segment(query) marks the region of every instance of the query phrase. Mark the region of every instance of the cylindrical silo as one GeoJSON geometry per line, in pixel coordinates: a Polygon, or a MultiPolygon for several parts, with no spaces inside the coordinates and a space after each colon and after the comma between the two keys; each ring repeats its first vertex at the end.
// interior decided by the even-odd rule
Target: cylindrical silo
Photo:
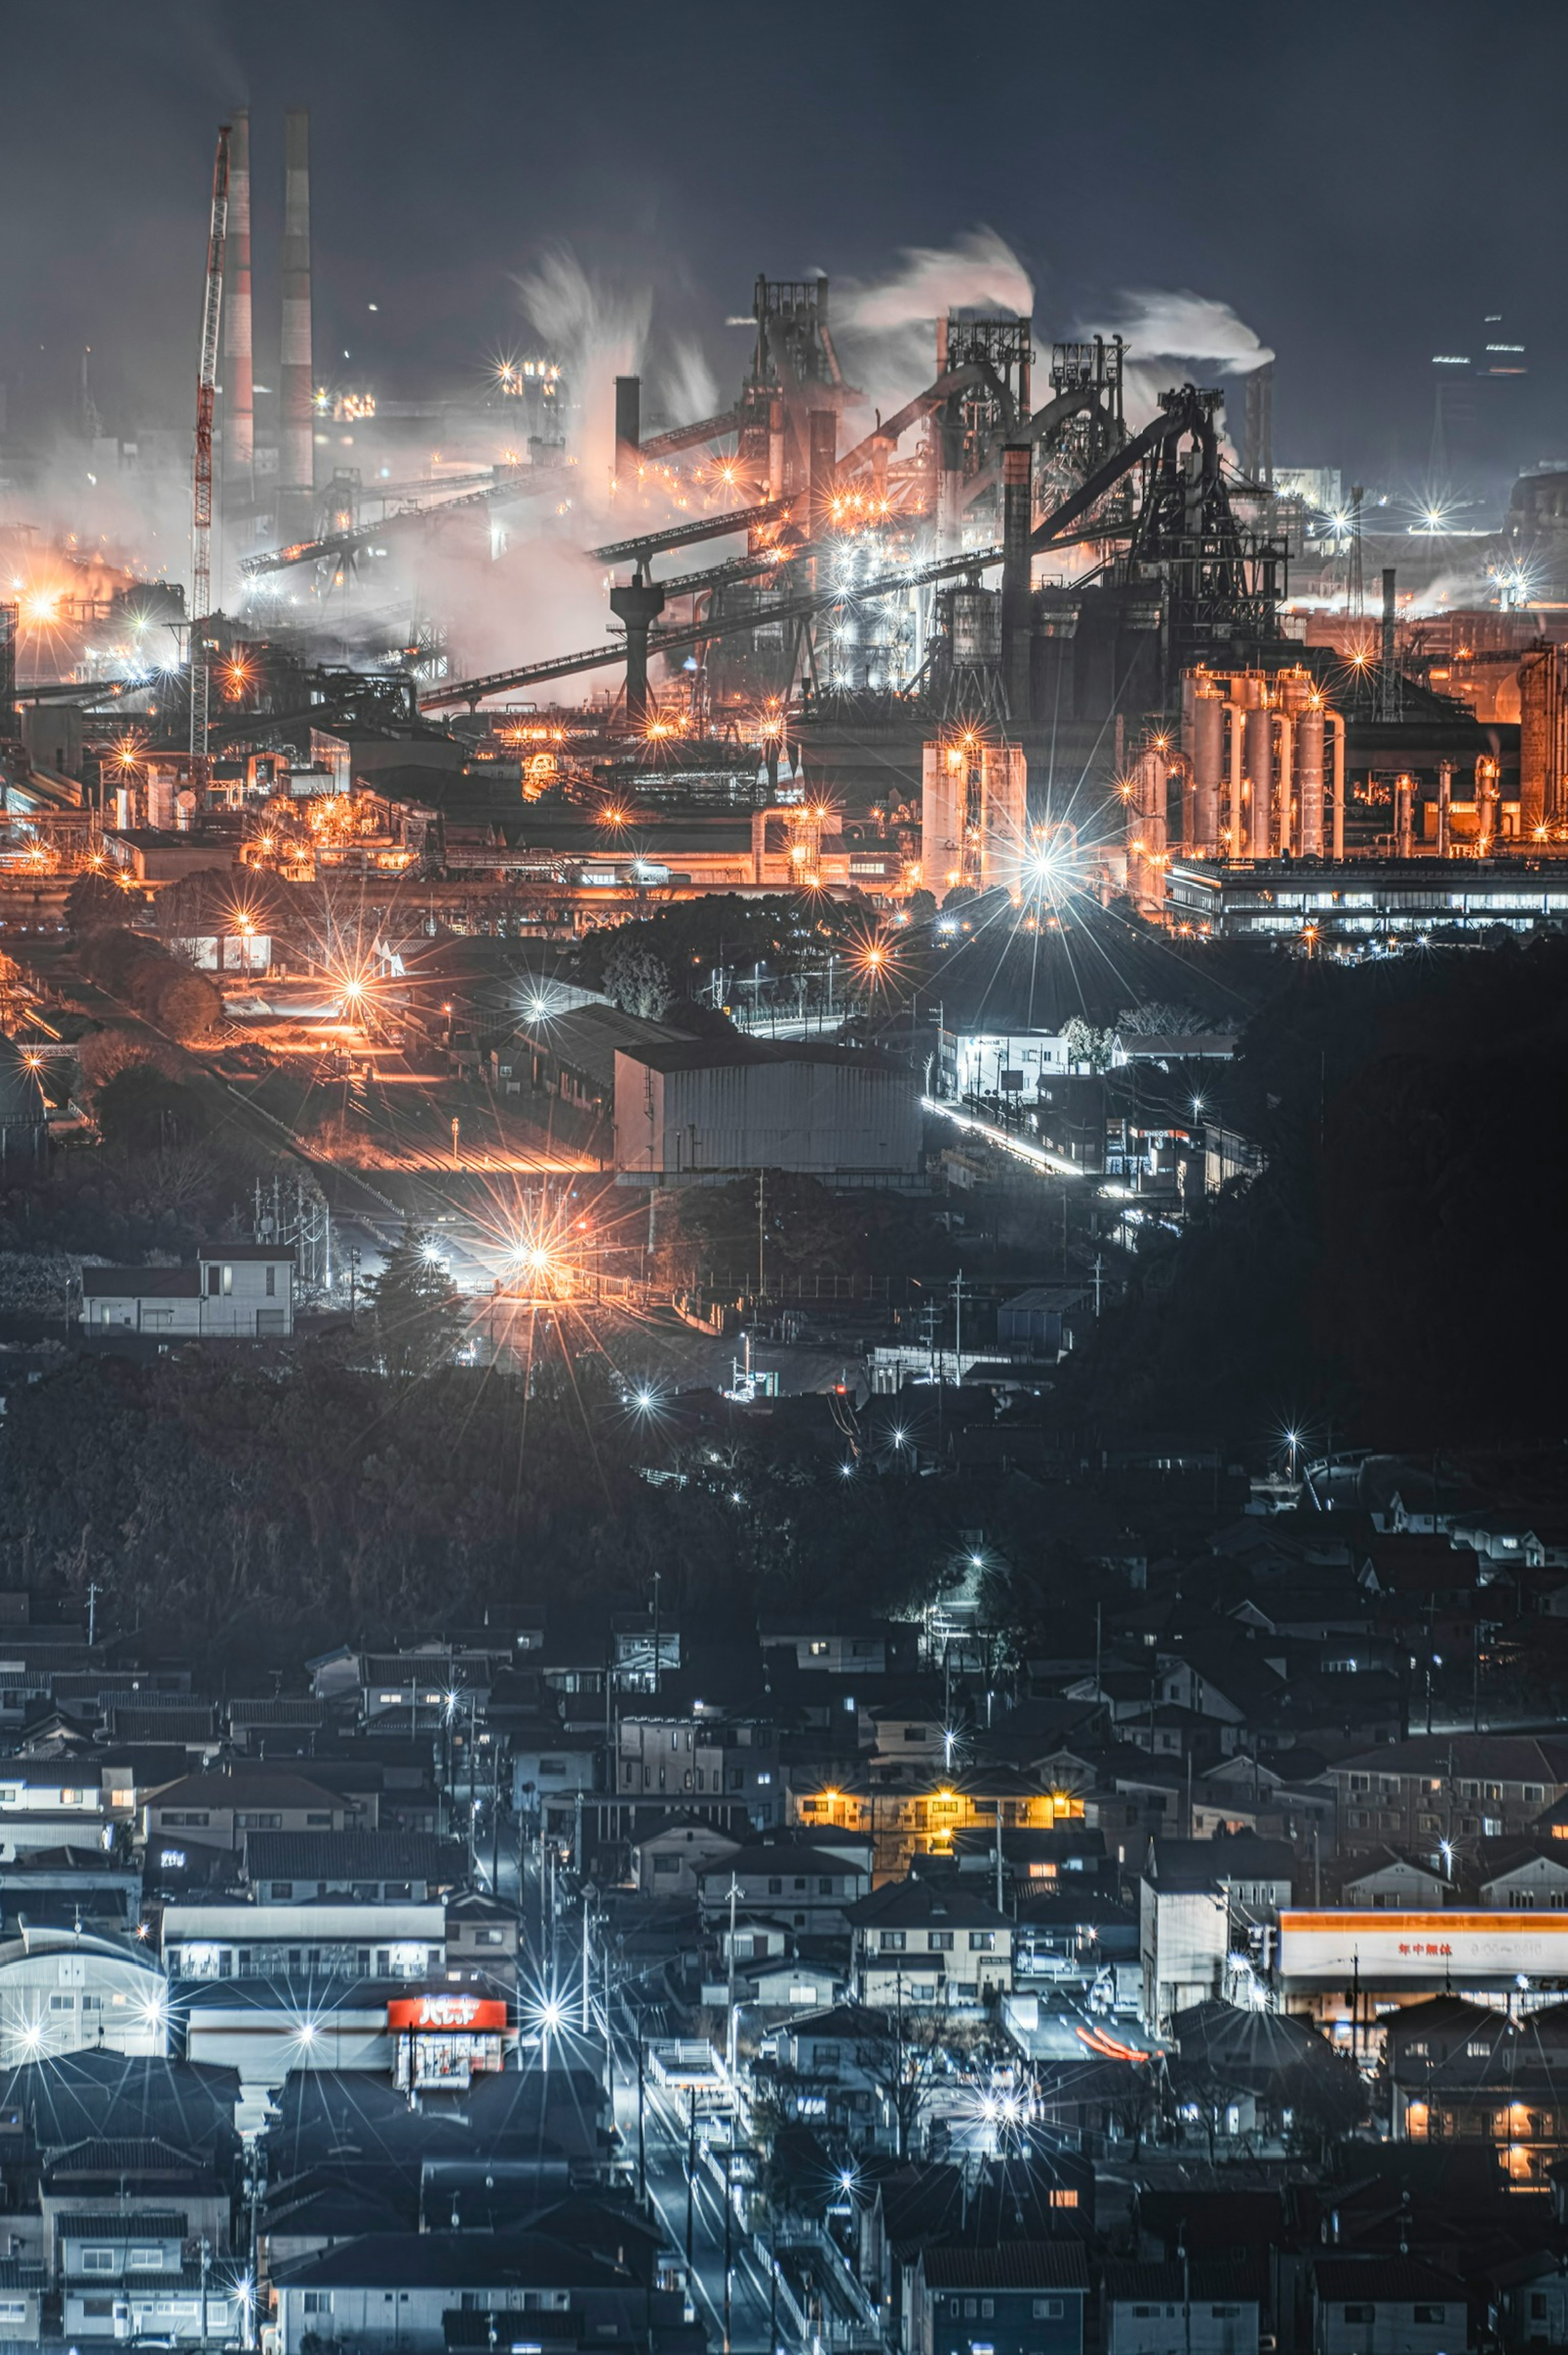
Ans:
{"type": "Polygon", "coordinates": [[[1196,694],[1193,706],[1192,737],[1192,838],[1185,847],[1204,856],[1213,856],[1219,847],[1220,809],[1224,746],[1224,704],[1222,696],[1212,691],[1196,694]]]}
{"type": "Polygon", "coordinates": [[[1297,716],[1295,736],[1295,756],[1300,852],[1305,858],[1321,858],[1323,850],[1325,716],[1320,704],[1310,704],[1297,716]]]}
{"type": "Polygon", "coordinates": [[[1247,848],[1253,859],[1268,858],[1272,844],[1273,780],[1273,716],[1266,705],[1265,682],[1259,677],[1249,677],[1245,683],[1246,688],[1244,753],[1244,771],[1250,788],[1250,821],[1247,848]]]}

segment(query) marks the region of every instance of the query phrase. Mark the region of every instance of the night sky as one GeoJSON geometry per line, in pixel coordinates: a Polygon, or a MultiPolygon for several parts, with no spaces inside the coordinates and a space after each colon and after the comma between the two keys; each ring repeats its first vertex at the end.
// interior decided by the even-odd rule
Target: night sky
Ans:
{"type": "Polygon", "coordinates": [[[15,428],[34,429],[91,343],[98,403],[111,428],[183,420],[193,372],[214,127],[227,108],[251,105],[256,214],[258,372],[270,382],[283,106],[312,108],[317,353],[387,390],[478,385],[493,355],[526,345],[514,276],[559,240],[601,277],[652,285],[656,333],[700,336],[727,394],[746,346],[723,317],[747,309],[755,273],[877,279],[908,245],[941,246],[984,223],[1010,242],[1035,280],[1035,325],[1046,337],[1107,315],[1121,288],[1191,289],[1229,304],[1277,351],[1276,456],[1411,484],[1424,472],[1431,429],[1430,355],[1477,347],[1482,313],[1499,312],[1531,362],[1494,453],[1499,469],[1568,454],[1568,325],[1559,251],[1568,211],[1568,149],[1560,134],[1568,27],[1561,1],[1256,6],[1218,15],[1142,5],[963,8],[796,0],[792,6],[485,5],[479,0],[255,0],[257,4],[18,0],[5,12],[0,351],[15,428]]]}

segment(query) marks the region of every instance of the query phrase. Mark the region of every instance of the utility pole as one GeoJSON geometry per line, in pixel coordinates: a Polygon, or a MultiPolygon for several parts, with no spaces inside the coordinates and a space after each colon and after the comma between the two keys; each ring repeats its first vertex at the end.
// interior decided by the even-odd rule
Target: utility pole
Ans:
{"type": "Polygon", "coordinates": [[[759,1169],[758,1177],[758,1193],[757,1197],[758,1263],[758,1295],[759,1306],[765,1287],[765,1173],[759,1169]]]}
{"type": "Polygon", "coordinates": [[[695,2133],[695,2088],[688,2087],[688,2132],[686,2174],[685,2255],[688,2294],[692,2284],[694,2266],[694,2210],[696,2137],[695,2133]]]}
{"type": "Polygon", "coordinates": [[[729,1913],[726,2059],[733,2094],[736,2062],[736,1908],[739,1891],[737,1880],[733,1873],[728,1892],[729,1913]]]}
{"type": "Polygon", "coordinates": [[[580,2028],[585,2039],[589,2032],[591,2022],[591,1973],[589,1902],[588,1891],[585,1886],[581,1892],[582,1921],[580,2028]]]}
{"type": "Polygon", "coordinates": [[[733,2160],[735,2153],[735,2120],[733,2083],[728,2122],[729,2132],[725,2156],[725,2235],[723,2318],[723,2340],[724,2355],[731,2355],[732,2344],[731,2329],[733,2268],[733,2160]]]}
{"type": "Polygon", "coordinates": [[[641,2205],[647,2206],[647,2178],[646,2164],[644,2043],[641,2015],[637,2021],[638,2163],[639,2199],[641,2205]]]}
{"type": "Polygon", "coordinates": [[[100,1589],[97,1581],[90,1581],[87,1589],[88,1609],[88,1641],[90,1650],[95,1646],[96,1603],[100,1589]]]}
{"type": "Polygon", "coordinates": [[[955,1320],[955,1379],[961,1382],[961,1326],[963,1277],[961,1268],[957,1272],[953,1284],[953,1292],[955,1320]]]}

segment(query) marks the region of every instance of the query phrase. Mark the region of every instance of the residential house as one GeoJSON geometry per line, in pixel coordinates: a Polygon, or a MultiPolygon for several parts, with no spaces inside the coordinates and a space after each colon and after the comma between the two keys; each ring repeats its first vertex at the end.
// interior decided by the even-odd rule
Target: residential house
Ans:
{"type": "Polygon", "coordinates": [[[1402,2254],[1352,2254],[1319,2258],[1311,2267],[1311,2355],[1461,2355],[1477,2345],[1465,2284],[1416,2257],[1402,2254]]]}
{"type": "Polygon", "coordinates": [[[303,2344],[327,2339],[377,2355],[448,2355],[449,2347],[482,2350],[529,2340],[570,2345],[617,2342],[658,2350],[668,2333],[686,2346],[683,2293],[658,2288],[626,2265],[547,2232],[446,2232],[367,2234],[297,2263],[274,2275],[279,2355],[300,2355],[303,2344]],[[449,2325],[451,2317],[472,2318],[474,2335],[454,2341],[449,2325]]]}
{"type": "Polygon", "coordinates": [[[815,1845],[780,1840],[777,1845],[750,1846],[735,1851],[698,1876],[699,1901],[705,1920],[711,1923],[726,1914],[732,1885],[737,1891],[735,1902],[741,1913],[764,1914],[808,1939],[846,1935],[849,1909],[868,1893],[871,1875],[865,1866],[815,1845]]]}
{"type": "Polygon", "coordinates": [[[1171,2355],[1175,2347],[1192,2355],[1255,2355],[1259,2345],[1260,2290],[1253,2271],[1245,2265],[1210,2261],[1172,2261],[1108,2262],[1104,2270],[1101,2306],[1103,2355],[1171,2355]]]}
{"type": "Polygon", "coordinates": [[[482,1980],[516,1988],[521,1934],[518,1916],[511,1908],[479,1891],[471,1891],[449,1898],[446,1904],[446,1978],[449,1985],[482,1980]]]}
{"type": "Polygon", "coordinates": [[[906,2329],[907,2355],[1082,2355],[1089,2283],[1084,2248],[1076,2239],[1006,2242],[989,2248],[948,2241],[925,2246],[916,2257],[906,2329]]]}
{"type": "Polygon", "coordinates": [[[1014,1926],[1010,1917],[952,1881],[911,1880],[882,1886],[847,1910],[853,1938],[853,1965],[860,2000],[868,2007],[929,2006],[951,2008],[985,2004],[994,1994],[1012,1990],[1014,1926]]]}
{"type": "Polygon", "coordinates": [[[759,1638],[764,1652],[790,1652],[801,1670],[821,1670],[859,1678],[913,1673],[917,1664],[918,1629],[915,1623],[825,1614],[808,1616],[764,1616],[759,1623],[759,1638]]]}
{"type": "Polygon", "coordinates": [[[1480,1903],[1490,1910],[1561,1910],[1568,1908],[1568,1859],[1560,1844],[1551,1838],[1528,1838],[1519,1840],[1480,1843],[1476,1853],[1475,1870],[1480,1903]]]}
{"type": "Polygon", "coordinates": [[[1444,1840],[1520,1836],[1529,1832],[1541,1812],[1568,1794],[1568,1743],[1520,1734],[1414,1736],[1342,1757],[1326,1771],[1336,1793],[1339,1847],[1349,1855],[1392,1846],[1418,1856],[1434,1857],[1444,1840]]]}
{"type": "Polygon", "coordinates": [[[846,1782],[824,1785],[812,1770],[791,1775],[789,1800],[790,1819],[806,1829],[850,1831],[872,1840],[875,1882],[904,1877],[916,1855],[952,1853],[956,1834],[978,1827],[1049,1829],[1059,1823],[1085,1821],[1084,1802],[1070,1792],[1007,1766],[981,1762],[949,1774],[924,1768],[916,1781],[893,1783],[861,1770],[846,1782]]]}
{"type": "Polygon", "coordinates": [[[242,1876],[260,1905],[290,1905],[344,1898],[366,1904],[432,1902],[464,1885],[471,1876],[467,1851],[461,1841],[431,1836],[361,1831],[247,1831],[243,1837],[242,1876]]]}
{"type": "Polygon", "coordinates": [[[1451,1902],[1455,1892],[1442,1870],[1389,1848],[1372,1850],[1359,1869],[1342,1881],[1341,1899],[1344,1905],[1379,1910],[1431,1910],[1451,1902]]]}
{"type": "Polygon", "coordinates": [[[193,1265],[170,1268],[84,1267],[79,1317],[89,1337],[94,1339],[128,1331],[164,1337],[283,1338],[293,1333],[295,1253],[291,1246],[224,1242],[202,1248],[193,1265]]]}
{"type": "Polygon", "coordinates": [[[1144,2019],[1150,2026],[1223,1992],[1226,1958],[1234,1948],[1245,1952],[1251,1941],[1262,1960],[1262,1941],[1249,1935],[1277,1923],[1279,1909],[1289,1904],[1297,1862],[1291,1844],[1245,1835],[1206,1840],[1151,1839],[1139,1887],[1139,1945],[1144,1984],[1144,2019]]]}
{"type": "Polygon", "coordinates": [[[741,1852],[741,1842],[703,1818],[667,1817],[657,1820],[631,1842],[632,1869],[640,1895],[695,1899],[702,1880],[725,1861],[741,1852]]]}
{"type": "Polygon", "coordinates": [[[764,1830],[783,1819],[777,1735],[771,1726],[752,1719],[636,1717],[622,1717],[618,1730],[616,1796],[628,1802],[653,1797],[693,1813],[728,1817],[732,1808],[743,1806],[754,1829],[764,1830]]]}
{"type": "Polygon", "coordinates": [[[361,1811],[347,1799],[288,1769],[246,1764],[223,1773],[203,1772],[175,1781],[147,1799],[143,1811],[149,1868],[184,1869],[189,1850],[239,1852],[250,1832],[343,1832],[362,1826],[361,1811]]]}

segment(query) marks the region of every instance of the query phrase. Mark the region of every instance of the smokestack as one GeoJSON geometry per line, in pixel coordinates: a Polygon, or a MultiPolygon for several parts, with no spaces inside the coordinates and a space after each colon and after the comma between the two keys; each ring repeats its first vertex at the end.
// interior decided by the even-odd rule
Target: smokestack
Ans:
{"type": "Polygon", "coordinates": [[[249,109],[236,110],[231,128],[226,265],[226,306],[223,388],[225,429],[223,488],[225,507],[232,517],[251,510],[254,498],[254,453],[249,109]]]}
{"type": "Polygon", "coordinates": [[[836,478],[837,414],[832,410],[813,410],[809,412],[809,472],[810,523],[813,538],[827,528],[836,478]]]}
{"type": "Polygon", "coordinates": [[[1001,621],[1003,683],[1012,727],[1020,733],[1029,724],[1032,623],[1031,559],[1032,496],[1031,490],[1032,445],[1007,444],[1002,451],[1003,546],[1001,621]]]}
{"type": "Polygon", "coordinates": [[[618,481],[631,485],[635,484],[639,457],[641,433],[640,426],[641,378],[636,375],[618,376],[615,379],[615,428],[614,472],[618,481]]]}
{"type": "Polygon", "coordinates": [[[309,176],[309,111],[292,108],[286,113],[284,224],[281,251],[281,341],[280,464],[280,524],[288,532],[311,527],[313,486],[313,438],[309,176]]]}
{"type": "Polygon", "coordinates": [[[1252,482],[1267,490],[1273,489],[1272,415],[1273,362],[1267,362],[1252,371],[1245,380],[1243,471],[1252,482]]]}
{"type": "Polygon", "coordinates": [[[1382,631],[1378,718],[1382,720],[1395,720],[1401,716],[1401,699],[1395,653],[1396,568],[1384,568],[1382,573],[1382,631]]]}

